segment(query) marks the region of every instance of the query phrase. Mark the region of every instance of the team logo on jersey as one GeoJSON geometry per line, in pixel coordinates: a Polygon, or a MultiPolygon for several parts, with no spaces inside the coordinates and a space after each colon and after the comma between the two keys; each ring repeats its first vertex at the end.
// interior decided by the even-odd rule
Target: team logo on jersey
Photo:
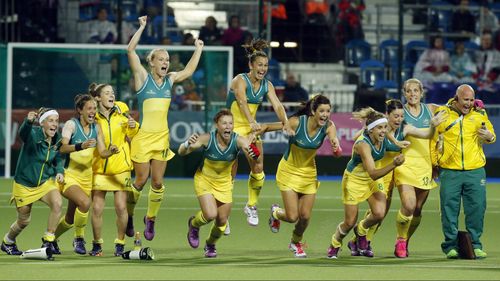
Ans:
{"type": "Polygon", "coordinates": [[[147,92],[146,90],[146,94],[151,95],[156,95],[156,92],[152,90],[148,90],[147,92]]]}
{"type": "Polygon", "coordinates": [[[425,126],[429,126],[430,124],[430,120],[427,118],[423,120],[423,125],[425,126]]]}

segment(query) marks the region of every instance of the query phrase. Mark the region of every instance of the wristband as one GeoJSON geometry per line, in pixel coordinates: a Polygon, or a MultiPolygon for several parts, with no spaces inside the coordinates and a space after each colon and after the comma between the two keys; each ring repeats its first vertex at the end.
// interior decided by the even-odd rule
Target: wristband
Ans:
{"type": "Polygon", "coordinates": [[[75,145],[75,151],[81,151],[83,149],[82,144],[83,143],[78,143],[76,144],[75,145]]]}
{"type": "Polygon", "coordinates": [[[189,140],[186,140],[183,144],[186,149],[188,149],[190,145],[189,142],[189,140]]]}

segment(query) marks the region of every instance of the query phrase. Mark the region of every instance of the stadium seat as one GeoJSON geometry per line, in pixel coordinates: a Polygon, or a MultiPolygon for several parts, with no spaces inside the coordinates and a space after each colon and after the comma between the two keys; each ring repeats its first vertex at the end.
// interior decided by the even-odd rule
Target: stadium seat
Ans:
{"type": "Polygon", "coordinates": [[[379,46],[379,60],[384,63],[385,66],[389,66],[393,63],[392,62],[397,60],[398,54],[398,48],[399,44],[397,40],[392,39],[389,39],[382,41],[379,46]]]}
{"type": "Polygon", "coordinates": [[[420,56],[425,50],[429,48],[429,42],[422,40],[413,40],[408,42],[405,46],[405,59],[406,61],[412,63],[414,66],[418,60],[420,56]]]}
{"type": "Polygon", "coordinates": [[[345,65],[349,67],[355,67],[360,66],[361,61],[369,60],[371,57],[371,45],[367,41],[360,39],[355,39],[348,42],[345,46],[345,65]]]}
{"type": "Polygon", "coordinates": [[[361,86],[368,87],[375,87],[377,81],[385,80],[385,66],[381,61],[377,60],[366,60],[360,63],[360,82],[361,86]]]}
{"type": "Polygon", "coordinates": [[[450,2],[440,1],[432,1],[430,8],[431,30],[444,32],[448,32],[450,31],[452,11],[445,6],[451,6],[450,2]]]}
{"type": "Polygon", "coordinates": [[[129,22],[137,22],[138,16],[139,18],[137,11],[137,4],[134,2],[136,1],[123,1],[120,7],[121,9],[122,15],[122,19],[129,22]]]}
{"type": "MultiPolygon", "coordinates": [[[[403,62],[402,64],[402,68],[401,73],[403,83],[405,80],[412,78],[413,74],[414,65],[409,62],[403,62]]],[[[392,80],[397,81],[398,69],[398,65],[397,61],[394,61],[391,65],[389,78],[392,80]]]]}

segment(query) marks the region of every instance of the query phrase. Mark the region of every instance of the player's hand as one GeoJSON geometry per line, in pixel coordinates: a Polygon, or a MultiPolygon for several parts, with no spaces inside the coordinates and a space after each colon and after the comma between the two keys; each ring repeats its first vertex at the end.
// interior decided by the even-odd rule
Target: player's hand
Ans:
{"type": "Polygon", "coordinates": [[[27,120],[31,123],[33,123],[35,120],[38,114],[36,112],[32,111],[30,111],[27,116],[27,120]]]}
{"type": "Polygon", "coordinates": [[[291,136],[295,136],[295,132],[291,127],[289,123],[290,122],[286,122],[283,127],[283,132],[285,135],[285,136],[289,137],[291,136]]]}
{"type": "Polygon", "coordinates": [[[188,146],[192,145],[197,142],[197,141],[199,137],[199,135],[197,134],[192,134],[187,141],[188,142],[188,146]]]}
{"type": "Polygon", "coordinates": [[[475,99],[474,102],[474,107],[477,109],[484,109],[485,107],[484,102],[480,99],[475,99]]]}
{"type": "Polygon", "coordinates": [[[64,182],[64,175],[60,173],[57,173],[55,178],[57,183],[63,184],[64,182]]]}
{"type": "Polygon", "coordinates": [[[393,162],[395,166],[399,166],[403,164],[405,160],[404,155],[405,154],[400,154],[395,157],[394,156],[393,162]]]}
{"type": "Polygon", "coordinates": [[[250,125],[252,132],[256,132],[260,130],[261,130],[261,125],[258,123],[254,121],[255,122],[251,122],[250,125]]]}
{"type": "Polygon", "coordinates": [[[109,148],[109,150],[111,153],[112,154],[117,154],[121,151],[119,149],[116,145],[112,144],[111,144],[109,148]]]}
{"type": "Polygon", "coordinates": [[[93,147],[95,147],[97,142],[96,139],[90,139],[86,140],[86,141],[82,143],[82,148],[85,149],[93,147]]]}
{"type": "Polygon", "coordinates": [[[260,154],[260,151],[257,146],[253,143],[252,143],[246,148],[248,153],[248,154],[251,158],[255,160],[259,158],[260,154]]]}
{"type": "Polygon", "coordinates": [[[204,44],[203,40],[202,40],[198,38],[198,39],[195,40],[194,44],[196,48],[201,48],[205,45],[204,44]]]}
{"type": "Polygon", "coordinates": [[[147,23],[147,16],[142,16],[138,18],[140,26],[143,27],[145,27],[147,23]]]}
{"type": "Polygon", "coordinates": [[[136,122],[129,114],[128,116],[128,127],[132,129],[136,127],[136,122]]]}
{"type": "Polygon", "coordinates": [[[431,125],[432,127],[436,127],[438,126],[448,118],[448,114],[444,111],[439,111],[438,113],[431,118],[431,125]]]}
{"type": "Polygon", "coordinates": [[[395,143],[398,147],[403,149],[408,148],[411,144],[411,142],[410,141],[402,140],[404,141],[399,141],[395,143]]]}
{"type": "Polygon", "coordinates": [[[480,138],[484,141],[489,142],[493,139],[494,135],[488,129],[484,128],[480,128],[477,133],[479,138],[480,138]]]}

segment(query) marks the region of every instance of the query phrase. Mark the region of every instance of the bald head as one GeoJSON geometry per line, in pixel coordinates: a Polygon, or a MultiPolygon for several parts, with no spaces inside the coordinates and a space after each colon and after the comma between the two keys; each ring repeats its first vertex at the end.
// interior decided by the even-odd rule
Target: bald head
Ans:
{"type": "Polygon", "coordinates": [[[457,110],[464,114],[464,115],[470,112],[470,110],[473,106],[475,97],[475,94],[473,89],[470,85],[464,84],[462,84],[457,88],[456,93],[456,101],[454,104],[457,110]]]}

